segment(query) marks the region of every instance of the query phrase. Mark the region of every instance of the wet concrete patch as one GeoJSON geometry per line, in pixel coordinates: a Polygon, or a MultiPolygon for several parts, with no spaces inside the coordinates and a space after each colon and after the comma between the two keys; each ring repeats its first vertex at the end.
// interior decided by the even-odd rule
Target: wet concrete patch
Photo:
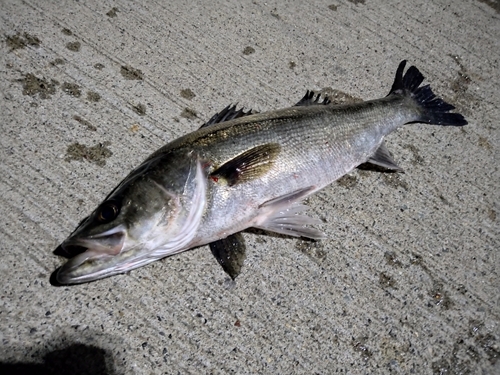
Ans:
{"type": "Polygon", "coordinates": [[[330,10],[337,11],[338,7],[337,5],[332,5],[334,4],[328,6],[328,7],[330,10]]]}
{"type": "Polygon", "coordinates": [[[255,53],[255,49],[252,47],[248,46],[244,48],[243,53],[245,55],[250,55],[254,53],[255,53]]]}
{"type": "Polygon", "coordinates": [[[366,337],[361,337],[357,338],[352,341],[352,346],[356,352],[360,353],[363,361],[367,362],[373,355],[372,351],[369,348],[365,342],[369,339],[366,337]]]}
{"type": "MultiPolygon", "coordinates": [[[[460,57],[455,55],[449,55],[454,59],[455,63],[459,66],[458,77],[451,81],[451,88],[455,95],[448,101],[456,107],[465,115],[470,116],[473,112],[474,109],[480,106],[480,100],[478,97],[468,90],[472,80],[472,74],[467,70],[460,57]]],[[[481,79],[479,76],[475,78],[481,79]]]]}
{"type": "Polygon", "coordinates": [[[81,124],[86,126],[88,130],[94,131],[98,130],[96,129],[98,128],[93,125],[87,120],[86,120],[78,115],[74,115],[73,118],[75,120],[81,124]]]}
{"type": "Polygon", "coordinates": [[[95,146],[87,146],[76,142],[72,144],[67,147],[65,161],[69,162],[74,160],[75,161],[81,161],[85,160],[92,163],[102,167],[106,164],[106,159],[112,156],[112,151],[108,147],[111,143],[108,141],[96,144],[95,146]]]}
{"type": "Polygon", "coordinates": [[[26,46],[30,46],[39,47],[42,41],[37,37],[32,35],[26,32],[22,33],[18,33],[14,35],[8,36],[6,37],[6,41],[7,45],[10,49],[12,51],[25,48],[26,46]]]}
{"type": "Polygon", "coordinates": [[[79,52],[81,48],[81,43],[77,41],[73,42],[69,42],[66,44],[66,48],[71,51],[75,52],[79,52]]]}
{"type": "Polygon", "coordinates": [[[324,249],[323,243],[312,240],[300,239],[296,241],[295,248],[304,254],[317,263],[322,263],[327,257],[327,253],[324,249]]]}
{"type": "Polygon", "coordinates": [[[81,95],[81,93],[80,86],[76,84],[65,82],[64,82],[61,87],[62,91],[71,96],[76,97],[80,97],[81,95]]]}
{"type": "Polygon", "coordinates": [[[336,183],[341,186],[347,189],[353,188],[354,187],[358,184],[358,180],[355,176],[351,175],[344,175],[344,176],[337,180],[336,183]]]}
{"type": "Polygon", "coordinates": [[[195,94],[192,90],[188,88],[189,89],[185,89],[181,90],[180,94],[181,96],[182,97],[189,100],[193,99],[196,95],[195,94]]]}
{"type": "Polygon", "coordinates": [[[192,109],[186,107],[182,112],[180,115],[180,116],[191,120],[191,119],[195,119],[197,116],[197,112],[192,109]]]}
{"type": "Polygon", "coordinates": [[[143,116],[146,114],[146,106],[143,104],[136,104],[138,105],[133,105],[132,108],[138,115],[143,116]]]}
{"type": "Polygon", "coordinates": [[[51,62],[49,63],[53,66],[61,65],[65,64],[65,60],[61,58],[57,58],[51,62]]]}
{"type": "Polygon", "coordinates": [[[100,101],[101,97],[100,94],[97,93],[92,91],[88,91],[87,93],[87,97],[86,97],[88,101],[92,102],[96,102],[100,101]]]}
{"type": "Polygon", "coordinates": [[[125,79],[132,80],[143,80],[143,74],[141,70],[139,69],[135,69],[129,66],[121,66],[121,70],[120,71],[122,75],[125,79]]]}
{"type": "Polygon", "coordinates": [[[36,77],[34,74],[29,73],[25,75],[23,79],[17,80],[22,83],[23,87],[23,95],[35,96],[38,94],[41,99],[49,99],[56,91],[56,86],[60,84],[55,80],[51,79],[50,82],[43,78],[36,77]]]}
{"type": "Polygon", "coordinates": [[[383,174],[382,175],[382,181],[388,186],[390,186],[394,188],[402,188],[405,190],[409,190],[409,186],[408,184],[403,178],[401,173],[385,173],[383,174]]]}
{"type": "Polygon", "coordinates": [[[415,146],[410,144],[407,144],[403,146],[403,147],[411,152],[413,157],[412,164],[416,165],[417,164],[422,164],[424,163],[424,159],[419,153],[420,150],[416,147],[415,146]]]}
{"type": "Polygon", "coordinates": [[[117,17],[117,12],[118,14],[119,10],[117,7],[113,7],[111,10],[106,13],[107,16],[111,18],[117,17]]]}
{"type": "Polygon", "coordinates": [[[393,278],[393,277],[383,272],[382,271],[379,275],[379,285],[383,288],[393,288],[393,290],[396,286],[396,282],[393,278]]]}

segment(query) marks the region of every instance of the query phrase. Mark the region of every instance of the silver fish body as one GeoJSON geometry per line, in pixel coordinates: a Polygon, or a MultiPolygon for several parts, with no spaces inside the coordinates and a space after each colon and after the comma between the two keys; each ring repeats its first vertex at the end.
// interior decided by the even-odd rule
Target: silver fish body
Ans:
{"type": "Polygon", "coordinates": [[[320,222],[302,214],[307,208],[299,202],[305,197],[321,189],[367,161],[394,170],[399,170],[383,144],[384,137],[402,125],[413,122],[423,122],[442,125],[465,125],[466,121],[460,114],[448,112],[454,107],[435,97],[428,86],[419,87],[423,77],[416,68],[410,67],[404,76],[404,62],[399,66],[391,93],[385,98],[347,105],[331,105],[327,101],[321,103],[310,94],[294,107],[256,114],[249,114],[226,107],[226,115],[218,114],[211,123],[166,145],[152,155],[126,178],[61,246],[69,252],[77,247],[84,251],[67,262],[57,273],[57,281],[63,284],[81,283],[128,271],[158,259],[208,243],[219,261],[232,278],[238,274],[244,257],[242,238],[236,234],[252,226],[288,235],[321,238],[323,234],[310,226],[320,222]]]}

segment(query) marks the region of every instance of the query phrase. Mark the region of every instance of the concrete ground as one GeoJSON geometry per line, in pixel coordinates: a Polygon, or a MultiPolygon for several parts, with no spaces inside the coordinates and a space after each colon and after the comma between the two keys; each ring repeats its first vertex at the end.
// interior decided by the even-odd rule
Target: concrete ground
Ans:
{"type": "Polygon", "coordinates": [[[293,374],[499,374],[500,368],[499,197],[500,8],[498,0],[454,1],[374,1],[370,0],[278,1],[185,1],[67,1],[3,0],[0,4],[1,135],[0,222],[1,275],[0,320],[0,373],[5,374],[293,374]],[[73,287],[52,287],[48,277],[65,260],[52,252],[130,170],[161,145],[198,128],[207,119],[232,102],[263,112],[297,103],[307,89],[324,90],[340,100],[371,99],[387,95],[397,66],[403,58],[418,67],[435,90],[469,119],[465,128],[410,125],[387,137],[388,146],[406,173],[397,175],[357,170],[308,200],[311,216],[322,218],[328,239],[312,242],[254,232],[245,234],[248,255],[242,274],[232,283],[205,246],[121,275],[73,287]]]}

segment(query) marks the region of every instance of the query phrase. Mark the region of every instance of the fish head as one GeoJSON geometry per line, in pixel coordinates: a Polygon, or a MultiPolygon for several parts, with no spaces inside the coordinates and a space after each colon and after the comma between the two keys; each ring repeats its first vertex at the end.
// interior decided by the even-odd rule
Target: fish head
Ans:
{"type": "Polygon", "coordinates": [[[69,255],[73,257],[58,270],[56,278],[60,284],[76,284],[92,281],[128,271],[169,255],[188,249],[196,233],[204,212],[206,200],[206,184],[207,176],[200,161],[188,157],[187,162],[173,163],[149,162],[147,168],[141,167],[131,173],[76,229],[60,246],[69,255]]]}

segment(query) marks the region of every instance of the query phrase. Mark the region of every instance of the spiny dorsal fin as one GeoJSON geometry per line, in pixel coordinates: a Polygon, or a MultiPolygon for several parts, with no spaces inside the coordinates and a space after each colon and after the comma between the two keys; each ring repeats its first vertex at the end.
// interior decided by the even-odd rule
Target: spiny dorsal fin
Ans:
{"type": "Polygon", "coordinates": [[[295,104],[295,106],[299,106],[320,105],[327,105],[331,103],[330,99],[327,97],[322,97],[320,92],[317,94],[313,91],[308,90],[304,96],[299,102],[295,104]]]}
{"type": "Polygon", "coordinates": [[[246,259],[246,250],[243,236],[239,233],[235,233],[225,238],[213,242],[209,244],[212,253],[227,274],[234,280],[239,275],[245,259],[246,259]]]}
{"type": "Polygon", "coordinates": [[[404,170],[396,164],[388,150],[386,146],[384,140],[379,147],[375,152],[374,155],[367,160],[367,163],[375,165],[393,171],[400,172],[404,170]]]}
{"type": "Polygon", "coordinates": [[[217,113],[209,120],[199,128],[204,128],[215,124],[227,121],[252,114],[253,114],[252,109],[246,112],[242,109],[236,110],[236,105],[231,106],[230,104],[221,111],[217,113]]]}
{"type": "Polygon", "coordinates": [[[209,177],[216,183],[225,183],[230,186],[246,181],[252,180],[261,176],[267,172],[272,166],[281,149],[280,145],[276,143],[269,143],[252,148],[246,151],[225,163],[215,170],[209,177]]]}

